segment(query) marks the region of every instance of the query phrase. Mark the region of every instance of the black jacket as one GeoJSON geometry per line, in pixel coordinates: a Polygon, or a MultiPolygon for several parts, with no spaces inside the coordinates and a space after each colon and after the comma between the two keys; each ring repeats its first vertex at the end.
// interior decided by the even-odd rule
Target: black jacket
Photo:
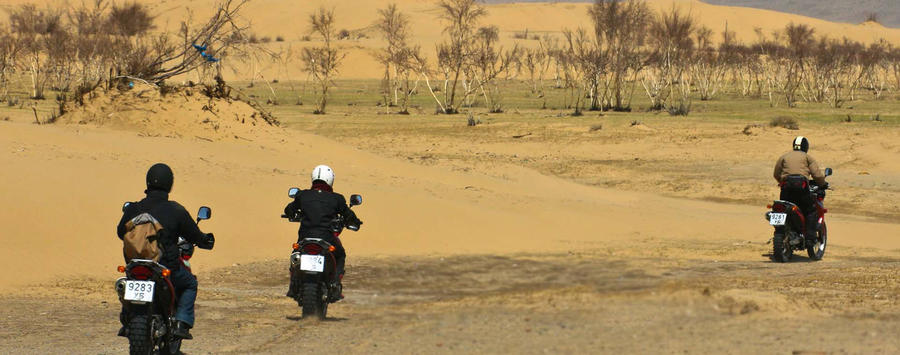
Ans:
{"type": "Polygon", "coordinates": [[[156,190],[146,191],[146,198],[136,203],[132,203],[126,208],[117,228],[117,235],[122,240],[126,232],[126,223],[137,215],[145,212],[149,213],[160,222],[166,232],[161,235],[158,243],[163,251],[159,263],[173,270],[180,268],[181,264],[178,259],[180,253],[177,244],[179,236],[194,244],[203,243],[208,236],[201,232],[198,226],[186,209],[177,202],[168,200],[168,193],[156,190]]]}
{"type": "Polygon", "coordinates": [[[343,195],[336,193],[319,189],[311,189],[302,191],[295,196],[295,200],[285,207],[284,212],[287,216],[294,216],[301,211],[301,225],[298,233],[300,237],[331,235],[331,226],[334,219],[339,216],[342,216],[347,224],[352,225],[360,225],[361,223],[353,211],[349,208],[343,195]]]}

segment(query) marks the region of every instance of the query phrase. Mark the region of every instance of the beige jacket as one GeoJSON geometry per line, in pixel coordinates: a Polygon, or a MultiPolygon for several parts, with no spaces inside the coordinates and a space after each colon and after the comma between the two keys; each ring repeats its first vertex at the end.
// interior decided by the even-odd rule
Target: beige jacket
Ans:
{"type": "Polygon", "coordinates": [[[774,178],[780,183],[789,175],[803,175],[807,177],[812,177],[820,185],[825,185],[825,176],[814,158],[802,151],[797,150],[786,153],[779,158],[774,169],[774,178]]]}

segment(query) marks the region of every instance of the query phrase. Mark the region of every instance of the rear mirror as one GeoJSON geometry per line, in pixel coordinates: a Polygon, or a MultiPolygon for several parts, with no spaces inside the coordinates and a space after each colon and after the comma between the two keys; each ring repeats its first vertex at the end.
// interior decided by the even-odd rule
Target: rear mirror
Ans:
{"type": "Polygon", "coordinates": [[[293,187],[289,189],[288,197],[293,198],[300,192],[300,189],[295,187],[293,187]]]}
{"type": "Polygon", "coordinates": [[[211,218],[211,209],[208,207],[204,206],[199,209],[197,219],[200,220],[206,220],[211,218]]]}
{"type": "Polygon", "coordinates": [[[362,196],[358,194],[354,194],[350,196],[350,205],[352,206],[361,205],[362,203],[362,196]]]}
{"type": "Polygon", "coordinates": [[[830,168],[826,168],[825,171],[825,176],[831,176],[833,174],[833,170],[830,168]]]}
{"type": "Polygon", "coordinates": [[[122,211],[125,212],[125,211],[131,203],[132,202],[125,202],[122,207],[122,211]]]}

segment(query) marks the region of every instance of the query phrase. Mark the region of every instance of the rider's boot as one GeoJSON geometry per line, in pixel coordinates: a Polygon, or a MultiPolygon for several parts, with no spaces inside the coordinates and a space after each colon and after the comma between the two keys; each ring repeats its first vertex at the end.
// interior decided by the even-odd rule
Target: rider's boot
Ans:
{"type": "Polygon", "coordinates": [[[192,327],[185,322],[181,321],[177,321],[175,326],[173,330],[173,335],[180,338],[188,340],[193,339],[192,335],[190,334],[189,329],[192,327]]]}
{"type": "Polygon", "coordinates": [[[297,297],[298,289],[298,282],[294,279],[293,274],[293,270],[291,273],[291,277],[289,285],[289,289],[286,295],[286,296],[291,298],[295,298],[297,297]]]}
{"type": "Polygon", "coordinates": [[[807,244],[807,246],[813,246],[817,243],[818,235],[818,213],[812,213],[807,216],[807,223],[805,235],[807,244]]]}
{"type": "Polygon", "coordinates": [[[339,260],[337,265],[336,276],[333,285],[334,294],[337,295],[333,298],[337,301],[341,300],[345,297],[342,292],[342,280],[344,276],[345,272],[344,265],[344,260],[339,260]]]}

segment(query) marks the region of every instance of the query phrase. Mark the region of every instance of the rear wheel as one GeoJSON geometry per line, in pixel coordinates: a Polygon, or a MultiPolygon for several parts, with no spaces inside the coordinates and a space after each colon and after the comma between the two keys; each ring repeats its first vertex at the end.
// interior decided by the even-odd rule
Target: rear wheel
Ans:
{"type": "Polygon", "coordinates": [[[816,244],[808,247],[807,250],[809,258],[816,261],[820,260],[824,257],[827,240],[827,228],[824,222],[823,222],[818,231],[817,241],[816,244]]]}
{"type": "Polygon", "coordinates": [[[786,233],[776,233],[773,238],[773,257],[774,261],[779,262],[786,262],[790,260],[793,255],[793,251],[791,247],[786,233]]]}
{"type": "Polygon", "coordinates": [[[135,355],[146,355],[152,353],[153,344],[151,336],[151,318],[146,315],[133,316],[129,323],[129,330],[128,334],[130,354],[135,355]]]}
{"type": "Polygon", "coordinates": [[[325,299],[325,295],[322,287],[317,283],[304,283],[302,290],[302,317],[305,318],[314,316],[321,320],[325,319],[328,305],[325,299]]]}

